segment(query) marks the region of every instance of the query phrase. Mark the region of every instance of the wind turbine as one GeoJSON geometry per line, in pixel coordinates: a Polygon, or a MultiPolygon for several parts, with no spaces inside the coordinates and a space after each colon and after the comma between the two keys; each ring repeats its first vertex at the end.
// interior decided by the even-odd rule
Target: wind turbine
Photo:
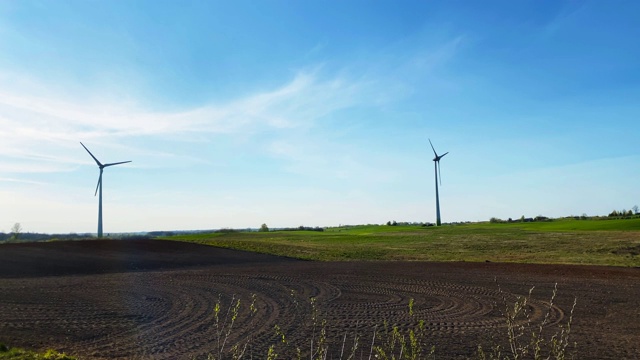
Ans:
{"type": "Polygon", "coordinates": [[[126,161],[113,163],[103,164],[90,152],[86,146],[80,142],[81,144],[89,154],[95,161],[99,167],[100,173],[96,189],[94,196],[99,192],[99,199],[98,222],[98,230],[97,234],[98,238],[102,238],[103,234],[102,211],[102,179],[103,169],[106,167],[132,162],[130,161],[126,161]]]}
{"type": "Polygon", "coordinates": [[[441,184],[440,163],[440,159],[449,153],[449,151],[441,155],[437,154],[429,138],[429,142],[431,146],[435,156],[434,161],[435,174],[436,196],[436,225],[439,226],[441,225],[440,209],[439,202],[438,181],[440,180],[440,186],[441,184]]]}

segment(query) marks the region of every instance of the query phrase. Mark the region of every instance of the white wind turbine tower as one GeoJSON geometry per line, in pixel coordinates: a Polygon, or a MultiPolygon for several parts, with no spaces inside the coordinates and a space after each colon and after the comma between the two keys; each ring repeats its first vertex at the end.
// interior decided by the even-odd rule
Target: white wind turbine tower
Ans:
{"type": "Polygon", "coordinates": [[[449,151],[441,155],[437,154],[429,138],[430,144],[434,153],[435,157],[433,160],[434,161],[435,173],[436,196],[436,225],[439,226],[441,225],[440,209],[439,200],[438,186],[438,182],[440,179],[440,186],[441,184],[440,163],[440,159],[449,153],[449,151]]]}
{"type": "Polygon", "coordinates": [[[99,199],[98,222],[98,230],[97,234],[98,238],[102,238],[103,234],[102,209],[102,181],[103,169],[110,166],[122,164],[132,162],[130,161],[126,161],[113,163],[103,164],[88,150],[86,146],[80,142],[81,144],[89,154],[95,161],[99,167],[100,173],[96,189],[94,196],[99,192],[99,199]]]}

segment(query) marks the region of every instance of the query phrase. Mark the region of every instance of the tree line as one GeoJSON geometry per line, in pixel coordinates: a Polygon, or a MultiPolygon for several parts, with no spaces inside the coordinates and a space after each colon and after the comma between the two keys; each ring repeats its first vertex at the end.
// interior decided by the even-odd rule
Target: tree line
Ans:
{"type": "Polygon", "coordinates": [[[635,205],[629,210],[624,209],[619,211],[618,210],[614,210],[607,216],[610,217],[621,217],[626,218],[631,217],[635,215],[640,215],[640,208],[637,206],[639,205],[635,205]]]}

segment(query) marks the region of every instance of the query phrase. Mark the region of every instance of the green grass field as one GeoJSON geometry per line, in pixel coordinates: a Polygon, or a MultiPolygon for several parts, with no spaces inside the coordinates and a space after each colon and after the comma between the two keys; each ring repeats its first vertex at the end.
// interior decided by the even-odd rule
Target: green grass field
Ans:
{"type": "Polygon", "coordinates": [[[169,240],[185,241],[221,247],[320,261],[385,260],[500,262],[607,265],[620,266],[640,266],[640,218],[612,220],[585,220],[563,219],[548,222],[514,223],[479,223],[430,227],[408,226],[363,226],[328,228],[323,232],[303,231],[243,232],[182,235],[162,238],[169,240]]]}

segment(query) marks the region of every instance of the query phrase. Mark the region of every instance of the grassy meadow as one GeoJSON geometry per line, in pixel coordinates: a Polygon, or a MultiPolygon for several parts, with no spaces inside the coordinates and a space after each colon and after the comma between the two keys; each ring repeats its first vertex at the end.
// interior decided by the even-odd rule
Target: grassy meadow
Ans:
{"type": "Polygon", "coordinates": [[[192,242],[221,247],[320,261],[381,260],[503,262],[604,265],[623,266],[640,266],[640,218],[633,219],[595,220],[558,219],[546,222],[476,223],[449,225],[437,227],[370,225],[327,228],[323,232],[309,231],[232,232],[223,232],[170,236],[162,239],[192,242]]]}

